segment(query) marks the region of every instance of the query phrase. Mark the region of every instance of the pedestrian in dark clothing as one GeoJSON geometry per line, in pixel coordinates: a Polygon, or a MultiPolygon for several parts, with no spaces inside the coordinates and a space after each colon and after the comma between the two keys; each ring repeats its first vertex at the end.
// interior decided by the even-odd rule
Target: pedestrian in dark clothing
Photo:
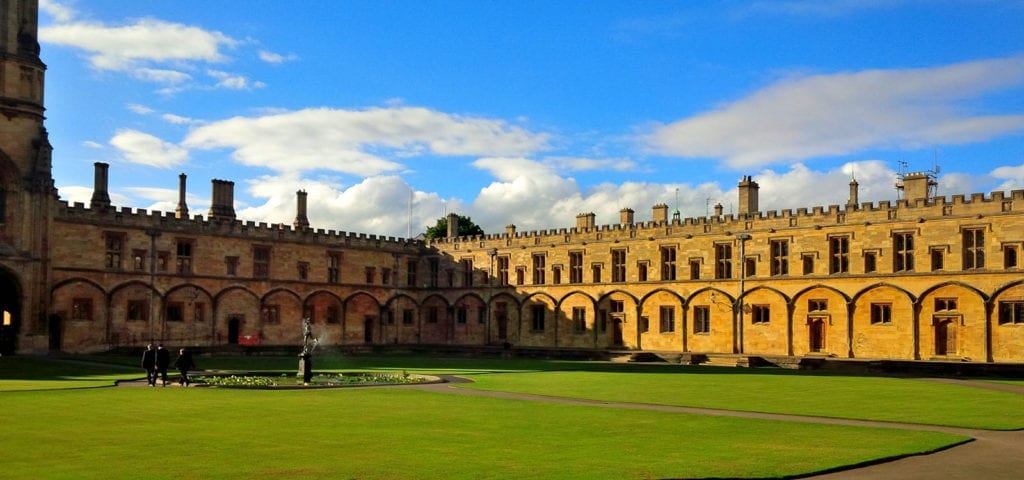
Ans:
{"type": "Polygon", "coordinates": [[[187,387],[191,383],[188,374],[189,371],[196,368],[191,352],[187,351],[185,348],[181,348],[178,356],[174,363],[174,366],[180,373],[179,385],[187,387]]]}
{"type": "MultiPolygon", "coordinates": [[[[161,377],[163,386],[166,386],[168,382],[167,370],[170,364],[169,353],[163,346],[162,344],[159,344],[156,351],[156,374],[161,377]]],[[[154,385],[155,383],[155,377],[154,379],[154,385]]]]}
{"type": "Polygon", "coordinates": [[[142,367],[146,370],[147,378],[147,382],[150,386],[154,386],[157,378],[156,367],[156,356],[157,352],[154,348],[153,344],[148,344],[142,358],[142,367]]]}

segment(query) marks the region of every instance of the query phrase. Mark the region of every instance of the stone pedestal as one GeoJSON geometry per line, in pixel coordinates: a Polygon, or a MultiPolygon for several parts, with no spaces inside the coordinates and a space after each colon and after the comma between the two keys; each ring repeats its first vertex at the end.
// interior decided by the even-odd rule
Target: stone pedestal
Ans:
{"type": "Polygon", "coordinates": [[[312,376],[312,360],[311,355],[307,353],[299,354],[299,363],[298,374],[302,376],[303,381],[304,385],[310,383],[312,376]]]}

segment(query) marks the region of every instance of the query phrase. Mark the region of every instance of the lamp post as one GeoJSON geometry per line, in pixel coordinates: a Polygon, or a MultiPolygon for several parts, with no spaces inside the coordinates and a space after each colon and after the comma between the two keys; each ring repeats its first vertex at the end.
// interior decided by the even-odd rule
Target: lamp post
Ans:
{"type": "Polygon", "coordinates": [[[740,264],[739,295],[737,298],[736,319],[737,317],[737,345],[735,349],[736,353],[744,353],[744,338],[743,334],[744,328],[744,306],[745,278],[746,274],[745,269],[745,242],[751,239],[751,235],[743,233],[736,236],[740,243],[740,251],[739,258],[740,264]]]}

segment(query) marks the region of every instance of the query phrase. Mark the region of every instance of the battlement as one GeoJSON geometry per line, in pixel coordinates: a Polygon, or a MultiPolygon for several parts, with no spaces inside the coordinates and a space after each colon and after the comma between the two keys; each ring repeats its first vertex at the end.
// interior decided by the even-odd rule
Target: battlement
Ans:
{"type": "Polygon", "coordinates": [[[54,217],[59,221],[86,223],[111,228],[150,229],[157,228],[164,231],[190,235],[211,235],[245,237],[259,241],[284,241],[307,244],[320,244],[327,248],[349,247],[358,248],[417,250],[423,247],[423,241],[371,234],[310,228],[295,228],[284,223],[272,224],[261,222],[208,218],[201,215],[195,215],[189,218],[178,218],[177,213],[127,207],[100,209],[93,209],[80,202],[72,204],[62,200],[54,217]]]}
{"type": "MultiPolygon", "coordinates": [[[[757,230],[774,231],[785,228],[818,228],[830,225],[874,223],[1016,213],[1024,213],[1024,189],[1008,192],[998,191],[987,194],[980,193],[908,200],[866,202],[856,205],[830,205],[754,212],[746,215],[729,214],[656,221],[652,220],[632,223],[616,223],[587,226],[588,214],[577,215],[577,226],[517,232],[513,226],[505,232],[468,237],[436,238],[427,242],[428,246],[475,244],[480,247],[502,245],[507,247],[549,244],[566,244],[605,240],[613,241],[628,238],[650,238],[672,236],[693,236],[757,230]]],[[[654,217],[658,218],[659,208],[664,209],[664,205],[654,205],[654,217]]]]}

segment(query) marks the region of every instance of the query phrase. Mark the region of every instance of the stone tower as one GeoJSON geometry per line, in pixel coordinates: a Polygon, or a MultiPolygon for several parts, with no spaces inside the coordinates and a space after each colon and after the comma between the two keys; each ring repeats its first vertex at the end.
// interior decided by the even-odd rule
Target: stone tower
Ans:
{"type": "Polygon", "coordinates": [[[48,238],[57,197],[52,178],[51,148],[44,125],[43,91],[45,66],[39,57],[40,49],[37,37],[38,15],[38,0],[0,0],[0,115],[0,237],[0,355],[18,351],[42,351],[59,343],[60,325],[48,325],[46,307],[48,276],[48,238]]]}

